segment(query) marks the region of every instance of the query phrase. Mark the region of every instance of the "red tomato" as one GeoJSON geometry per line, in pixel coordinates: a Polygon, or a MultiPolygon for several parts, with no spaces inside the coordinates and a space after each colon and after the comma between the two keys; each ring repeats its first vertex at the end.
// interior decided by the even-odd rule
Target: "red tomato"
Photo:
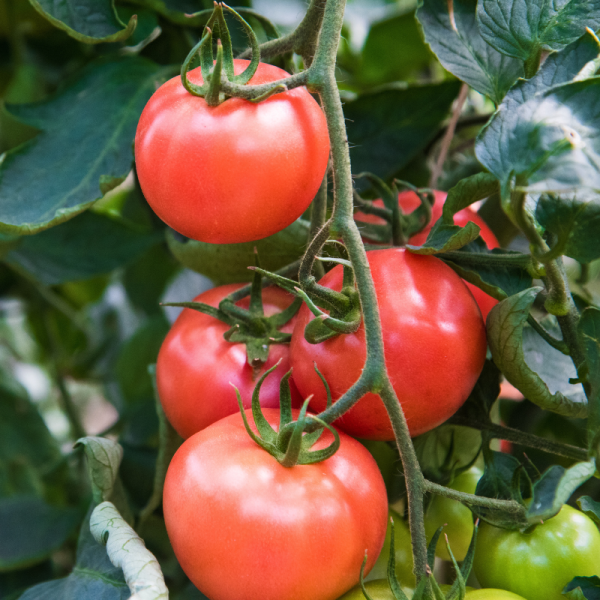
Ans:
{"type": "MultiPolygon", "coordinates": [[[[485,328],[475,301],[458,275],[436,257],[416,255],[399,248],[369,251],[367,255],[374,280],[381,316],[386,365],[391,381],[405,413],[412,436],[428,431],[451,417],[468,397],[483,367],[486,351],[485,328]]],[[[362,323],[357,333],[337,336],[317,345],[309,344],[304,338],[304,330],[312,315],[305,304],[299,312],[291,343],[291,362],[297,387],[303,397],[313,394],[310,406],[313,411],[323,411],[326,406],[326,394],[322,383],[312,367],[314,361],[330,385],[333,399],[338,399],[359,377],[366,359],[365,335],[362,323]]],[[[356,437],[391,441],[395,437],[386,410],[378,395],[370,393],[335,423],[338,427],[356,437]]],[[[320,284],[340,291],[342,284],[342,267],[338,266],[325,275],[320,284]]]]}
{"type": "MultiPolygon", "coordinates": [[[[384,483],[374,459],[360,443],[340,432],[341,446],[334,456],[318,464],[284,467],[247,436],[240,413],[226,418],[190,438],[179,448],[168,469],[164,489],[164,516],[171,544],[183,569],[195,585],[212,600],[334,600],[358,582],[361,565],[367,549],[368,555],[367,571],[371,569],[383,544],[387,522],[387,497],[384,483]]],[[[279,425],[279,410],[266,409],[263,414],[275,429],[279,425]]],[[[327,430],[313,448],[317,450],[331,443],[334,437],[327,430]]],[[[245,412],[253,426],[250,410],[245,412]]]]}
{"type": "MultiPolygon", "coordinates": [[[[489,249],[498,248],[499,244],[494,234],[482,218],[470,206],[454,214],[454,223],[459,226],[464,227],[470,220],[481,228],[480,234],[489,249]]],[[[428,225],[421,231],[409,239],[408,244],[419,246],[424,244],[431,229],[437,220],[442,216],[443,206],[447,196],[446,192],[434,190],[435,203],[432,208],[432,217],[428,225]]],[[[467,286],[475,298],[480,309],[484,320],[498,301],[487,294],[475,285],[465,282],[467,286]]],[[[416,193],[411,191],[404,191],[399,194],[398,199],[400,207],[404,213],[410,213],[420,206],[420,201],[416,193]]],[[[355,216],[361,221],[370,223],[385,224],[385,220],[377,216],[358,212],[355,216]]],[[[383,200],[375,200],[374,204],[383,208],[383,200]]]]}
{"type": "MultiPolygon", "coordinates": [[[[209,107],[204,99],[187,93],[178,75],[160,87],[151,98],[142,113],[137,129],[135,147],[137,172],[144,195],[156,214],[172,228],[188,237],[210,243],[236,243],[262,239],[288,226],[306,210],[317,192],[326,170],[329,154],[329,137],[325,118],[318,104],[304,87],[295,88],[256,104],[234,97],[215,107],[209,107]]],[[[261,84],[288,77],[288,72],[261,62],[250,84],[261,84]]],[[[188,79],[195,84],[202,84],[201,69],[197,68],[188,72],[188,79]]],[[[236,74],[241,73],[250,61],[238,59],[234,61],[236,74]]]]}
{"type": "MultiPolygon", "coordinates": [[[[222,336],[230,327],[215,318],[191,309],[184,309],[170,330],[161,347],[157,362],[157,382],[160,399],[167,418],[182,437],[187,438],[218,420],[239,411],[235,392],[230,382],[239,389],[245,407],[250,407],[252,393],[258,379],[247,361],[245,344],[227,342],[222,336]]],[[[281,365],[263,382],[259,399],[263,407],[279,407],[279,381],[289,369],[289,345],[277,344],[270,347],[269,357],[260,374],[282,359],[281,365]]],[[[268,316],[285,308],[293,301],[293,297],[279,288],[268,287],[263,290],[264,313],[268,316]]],[[[244,284],[231,284],[210,289],[193,300],[217,307],[221,300],[244,284]]],[[[294,384],[290,379],[293,405],[298,408],[302,403],[294,384]]],[[[292,332],[295,317],[281,329],[285,332],[292,332]]],[[[246,298],[237,304],[247,309],[250,298],[246,298]]]]}

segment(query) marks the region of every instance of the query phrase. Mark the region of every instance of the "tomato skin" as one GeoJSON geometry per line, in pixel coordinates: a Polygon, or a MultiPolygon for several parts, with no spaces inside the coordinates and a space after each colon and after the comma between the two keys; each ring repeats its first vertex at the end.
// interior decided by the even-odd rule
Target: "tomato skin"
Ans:
{"type": "MultiPolygon", "coordinates": [[[[449,543],[456,561],[463,561],[468,551],[474,527],[472,512],[465,506],[459,502],[446,497],[435,495],[426,511],[425,524],[428,542],[440,526],[447,524],[444,528],[436,549],[436,556],[445,560],[451,560],[445,542],[444,534],[448,535],[449,543]]],[[[457,491],[474,494],[477,484],[483,473],[478,467],[473,467],[456,477],[449,487],[457,491]]]]}
{"type": "MultiPolygon", "coordinates": [[[[457,274],[436,257],[416,255],[400,248],[367,251],[380,309],[387,370],[406,417],[411,435],[415,436],[430,430],[448,419],[467,399],[483,367],[486,350],[485,328],[475,301],[457,274]]],[[[312,315],[305,304],[300,310],[293,332],[290,353],[295,381],[302,398],[314,394],[310,404],[311,410],[319,412],[326,408],[326,395],[324,387],[313,366],[314,361],[328,382],[335,402],[359,377],[366,359],[364,323],[355,333],[337,336],[317,345],[310,345],[304,338],[304,330],[312,315]]],[[[380,440],[393,440],[394,435],[386,410],[378,395],[369,393],[335,423],[339,428],[356,437],[380,440]]],[[[342,283],[342,267],[336,266],[320,280],[320,284],[340,291],[342,283]]]]}
{"type": "MultiPolygon", "coordinates": [[[[278,232],[296,220],[306,209],[316,194],[326,170],[329,154],[329,137],[325,118],[318,104],[304,87],[295,88],[258,103],[231,97],[217,107],[209,107],[204,99],[188,93],[177,75],[156,91],[143,110],[136,133],[135,149],[137,173],[144,196],[157,215],[172,228],[188,237],[210,243],[237,243],[258,240],[278,232]]],[[[288,77],[288,72],[261,62],[250,84],[260,84],[288,77]]],[[[195,84],[202,84],[201,69],[197,68],[188,72],[188,79],[195,84]]],[[[241,73],[250,61],[235,59],[235,74],[241,73]]]]}
{"type": "MultiPolygon", "coordinates": [[[[389,511],[389,517],[393,518],[395,536],[394,540],[396,568],[396,575],[401,585],[406,585],[414,588],[415,584],[415,579],[413,571],[413,564],[412,548],[410,532],[408,525],[398,513],[391,509],[389,511]]],[[[380,554],[372,570],[366,580],[386,579],[389,559],[391,538],[391,525],[388,518],[388,524],[384,544],[380,554]]]]}
{"type": "Polygon", "coordinates": [[[521,595],[529,600],[563,600],[562,590],[574,577],[600,575],[600,533],[592,520],[580,511],[565,505],[557,515],[537,527],[533,532],[528,534],[500,529],[485,523],[480,524],[474,564],[474,571],[480,583],[486,587],[502,588],[521,595]]]}
{"type": "Polygon", "coordinates": [[[480,589],[466,592],[465,600],[527,600],[521,596],[505,590],[487,588],[485,589],[480,589]]]}
{"type": "MultiPolygon", "coordinates": [[[[387,497],[384,482],[373,458],[359,442],[340,432],[340,449],[328,460],[315,464],[283,467],[248,436],[239,413],[223,419],[188,439],[177,451],[168,469],[164,490],[164,516],[171,544],[183,569],[195,585],[212,600],[334,600],[358,582],[365,549],[368,553],[367,571],[371,569],[384,541],[387,515],[387,497]]],[[[264,409],[265,418],[277,429],[280,413],[275,409],[264,409]]],[[[312,449],[320,449],[331,443],[334,437],[327,430],[312,449]]],[[[248,418],[253,427],[251,411],[247,410],[248,418]]]]}
{"type": "MultiPolygon", "coordinates": [[[[245,344],[227,342],[222,336],[230,327],[215,318],[188,308],[182,311],[164,340],[157,359],[157,383],[160,400],[168,420],[184,439],[227,416],[239,412],[235,391],[230,382],[239,389],[244,406],[250,408],[252,393],[257,381],[252,368],[247,362],[245,344]]],[[[260,375],[281,360],[279,367],[267,377],[262,386],[260,396],[261,407],[279,407],[279,382],[289,369],[289,345],[276,344],[270,346],[269,357],[262,369],[260,375]]],[[[286,308],[293,300],[292,296],[279,288],[268,287],[263,290],[263,307],[267,316],[286,308]]],[[[244,284],[231,284],[211,289],[197,296],[193,301],[202,302],[217,307],[220,301],[244,284]]],[[[301,407],[301,400],[294,383],[290,380],[293,407],[301,407]]],[[[285,332],[292,332],[295,317],[281,329],[285,332]]],[[[249,305],[249,297],[237,303],[246,309],[249,305]]]]}
{"type": "MultiPolygon", "coordinates": [[[[459,226],[464,227],[470,220],[481,228],[480,234],[489,249],[498,248],[499,244],[494,234],[484,220],[470,206],[454,214],[454,223],[459,226]]],[[[447,197],[447,193],[438,190],[434,190],[435,201],[432,210],[432,218],[424,229],[409,239],[408,244],[419,246],[424,244],[432,227],[442,215],[443,205],[447,197]]],[[[465,282],[477,302],[485,321],[491,309],[499,302],[474,285],[465,282]]],[[[398,199],[400,207],[404,213],[409,213],[420,207],[420,201],[416,193],[411,191],[404,191],[399,194],[398,199]]],[[[355,216],[361,221],[370,223],[385,224],[384,218],[359,212],[355,216]]],[[[381,207],[385,206],[382,200],[375,200],[374,204],[381,207]]]]}

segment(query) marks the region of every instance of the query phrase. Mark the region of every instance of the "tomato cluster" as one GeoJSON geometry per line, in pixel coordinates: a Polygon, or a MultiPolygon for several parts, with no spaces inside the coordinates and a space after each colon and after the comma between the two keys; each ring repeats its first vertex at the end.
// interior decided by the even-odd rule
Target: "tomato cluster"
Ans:
{"type": "MultiPolygon", "coordinates": [[[[314,315],[305,303],[297,315],[280,326],[280,332],[292,334],[290,345],[271,337],[265,360],[250,361],[248,336],[265,325],[260,319],[247,320],[243,339],[229,319],[217,320],[218,308],[240,285],[217,287],[194,299],[205,307],[204,313],[185,308],[161,347],[157,365],[157,385],[164,411],[177,432],[186,439],[170,463],[164,486],[164,516],[171,543],[181,566],[195,585],[213,600],[326,600],[363,598],[362,588],[356,586],[366,551],[365,574],[374,569],[366,588],[374,600],[392,598],[385,576],[390,548],[387,493],[380,471],[368,450],[355,439],[394,440],[394,432],[385,406],[377,392],[367,393],[329,429],[316,434],[287,432],[287,410],[280,407],[280,394],[290,394],[293,418],[304,421],[299,409],[306,398],[315,415],[343,396],[361,376],[367,355],[364,322],[354,332],[334,335],[316,344],[304,335],[314,315]],[[316,463],[282,464],[281,455],[310,438],[314,452],[339,444],[337,451],[316,463]],[[259,381],[264,383],[257,398],[263,410],[250,402],[259,381]],[[278,443],[257,442],[269,429],[278,443]]],[[[186,91],[177,77],[158,89],[142,114],[136,137],[136,163],[141,186],[150,205],[167,224],[189,237],[212,243],[237,243],[263,238],[286,227],[307,209],[324,176],[330,151],[324,113],[305,88],[296,88],[255,104],[233,97],[215,107],[186,91]]],[[[431,430],[452,416],[468,398],[483,368],[486,352],[485,317],[495,302],[474,286],[468,286],[439,258],[414,254],[400,247],[366,253],[379,307],[386,369],[412,436],[431,430]]],[[[474,568],[481,583],[502,589],[468,590],[466,600],[501,599],[553,600],[574,575],[599,574],[600,534],[585,516],[565,506],[560,514],[531,533],[507,532],[482,524],[474,568]],[[556,545],[558,538],[569,543],[551,557],[543,547],[556,545]],[[531,560],[531,571],[524,577],[518,562],[531,560]]],[[[428,536],[444,524],[455,558],[464,560],[473,530],[472,514],[462,505],[441,496],[430,503],[426,525],[428,536]]],[[[253,316],[258,293],[261,313],[266,319],[289,309],[293,296],[276,287],[254,288],[251,297],[234,302],[232,315],[253,316]]],[[[407,590],[414,587],[410,533],[400,516],[396,515],[396,574],[407,590]]],[[[492,232],[475,212],[467,208],[454,216],[457,226],[474,220],[489,248],[499,245],[492,232]]],[[[348,283],[342,265],[337,265],[318,282],[321,288],[340,292],[348,283]]],[[[436,191],[432,222],[408,242],[421,245],[442,211],[445,194],[436,191]]],[[[472,493],[482,472],[474,468],[454,479],[453,488],[472,493]]],[[[261,63],[250,83],[264,83],[283,78],[286,72],[261,63]]],[[[415,193],[401,193],[397,199],[404,213],[415,209],[419,201],[415,193]]],[[[202,83],[200,68],[187,73],[191,83],[202,83]]],[[[357,214],[358,220],[377,222],[373,216],[357,214]]],[[[249,62],[235,60],[236,74],[249,62]]],[[[437,556],[451,558],[441,544],[437,556]]]]}

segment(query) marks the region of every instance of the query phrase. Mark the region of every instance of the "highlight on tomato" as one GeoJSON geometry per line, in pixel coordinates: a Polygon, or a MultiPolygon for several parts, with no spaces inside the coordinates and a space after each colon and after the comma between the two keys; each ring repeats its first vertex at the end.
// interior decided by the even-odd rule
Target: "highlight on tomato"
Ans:
{"type": "MultiPolygon", "coordinates": [[[[326,171],[329,155],[329,137],[325,118],[318,104],[305,87],[297,87],[256,103],[232,96],[217,106],[208,106],[204,98],[189,94],[178,75],[162,85],[149,100],[141,115],[135,139],[136,170],[144,196],[157,215],[172,228],[190,238],[215,244],[238,243],[262,239],[285,228],[302,215],[314,198],[326,171]]],[[[287,72],[272,65],[260,63],[249,84],[262,84],[289,77],[287,72]]],[[[192,84],[202,85],[202,73],[199,67],[188,72],[187,77],[192,84]]],[[[234,73],[240,74],[249,64],[248,60],[234,59],[234,73]]]]}
{"type": "MultiPolygon", "coordinates": [[[[366,549],[368,555],[367,572],[371,569],[383,545],[388,511],[385,485],[376,463],[363,445],[339,431],[339,449],[327,459],[317,463],[285,467],[253,440],[245,429],[242,414],[238,413],[221,420],[186,440],[176,453],[168,469],[164,489],[164,513],[167,530],[177,559],[192,582],[211,600],[332,600],[343,594],[358,582],[366,549]]],[[[263,409],[265,422],[278,431],[281,412],[275,409],[263,409]]],[[[313,447],[316,452],[332,444],[334,435],[326,429],[313,447]]],[[[252,419],[252,410],[244,412],[254,433],[259,431],[252,419]]]]}
{"type": "MultiPolygon", "coordinates": [[[[448,266],[435,257],[416,255],[400,248],[371,250],[367,253],[380,310],[386,366],[413,437],[425,432],[448,420],[466,400],[483,368],[486,351],[485,328],[477,304],[459,276],[448,266]]],[[[305,340],[304,331],[313,315],[304,304],[300,309],[292,337],[290,353],[294,380],[303,398],[312,395],[310,409],[318,413],[326,408],[327,397],[323,384],[313,368],[314,362],[329,384],[334,402],[358,380],[365,363],[366,355],[364,322],[355,333],[341,334],[315,345],[305,340]]],[[[335,423],[342,430],[358,438],[385,440],[395,439],[386,408],[377,394],[368,393],[335,423]]],[[[339,264],[324,276],[319,284],[338,291],[342,288],[343,269],[339,264]]]]}
{"type": "MultiPolygon", "coordinates": [[[[263,407],[279,408],[279,383],[289,369],[289,343],[275,343],[270,345],[266,362],[259,368],[249,364],[246,345],[241,342],[230,342],[223,337],[232,326],[214,317],[186,307],[176,320],[161,346],[157,361],[157,386],[161,403],[168,420],[184,439],[227,416],[239,412],[235,392],[231,383],[239,389],[245,407],[249,407],[253,391],[259,376],[281,361],[272,375],[266,379],[261,389],[260,402],[263,407]]],[[[263,310],[266,318],[276,316],[289,307],[294,298],[282,289],[275,287],[267,287],[262,290],[263,310]]],[[[231,284],[211,289],[194,298],[194,302],[200,302],[216,308],[227,295],[240,288],[244,284],[231,284]]],[[[292,380],[290,383],[293,407],[301,406],[301,399],[292,380]]],[[[278,329],[282,333],[291,333],[296,318],[292,319],[278,329]]],[[[248,308],[251,300],[247,297],[235,304],[241,308],[248,308]]]]}

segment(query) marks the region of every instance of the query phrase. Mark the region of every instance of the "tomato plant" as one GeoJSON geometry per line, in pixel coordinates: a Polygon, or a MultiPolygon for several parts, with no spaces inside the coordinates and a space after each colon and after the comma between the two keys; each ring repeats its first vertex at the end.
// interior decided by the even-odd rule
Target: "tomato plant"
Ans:
{"type": "MultiPolygon", "coordinates": [[[[212,600],[282,600],[333,600],[357,582],[366,549],[369,556],[367,571],[372,567],[384,541],[387,513],[387,497],[382,478],[374,460],[362,445],[348,436],[340,433],[341,447],[332,457],[321,463],[284,468],[247,435],[240,413],[223,419],[188,439],[178,450],[170,464],[164,487],[164,509],[166,526],[176,555],[181,565],[194,584],[212,600]]],[[[264,409],[267,422],[277,428],[280,416],[278,409],[264,409]]],[[[332,435],[326,431],[314,447],[324,447],[331,443],[332,435]]]]}
{"type": "MultiPolygon", "coordinates": [[[[296,88],[256,104],[234,97],[215,107],[208,106],[203,98],[191,95],[183,86],[179,77],[174,77],[157,90],[142,112],[136,134],[136,168],[144,195],[158,216],[174,229],[190,238],[212,243],[238,243],[262,239],[287,227],[306,210],[318,189],[326,169],[329,153],[329,141],[325,119],[318,105],[305,88],[296,88]]],[[[261,63],[249,84],[260,84],[284,78],[290,74],[274,66],[261,63]]],[[[189,81],[202,84],[202,71],[198,68],[188,72],[189,81]]],[[[241,73],[250,62],[238,58],[234,63],[236,73],[241,73]]]]}
{"type": "MultiPolygon", "coordinates": [[[[387,368],[413,436],[429,430],[448,419],[465,401],[482,369],[485,356],[486,341],[484,326],[476,303],[458,276],[438,258],[414,255],[402,249],[373,250],[367,253],[376,289],[382,321],[387,368]]],[[[326,394],[322,382],[312,368],[315,362],[329,384],[335,402],[357,379],[363,367],[366,355],[363,324],[355,334],[341,335],[317,345],[309,344],[304,337],[304,330],[312,315],[304,305],[299,313],[293,334],[290,352],[294,380],[302,397],[313,395],[310,406],[315,412],[326,408],[326,394]]],[[[369,439],[391,440],[394,436],[386,410],[376,394],[369,393],[336,423],[339,427],[352,435],[369,439]]],[[[342,268],[337,266],[320,281],[321,285],[338,290],[342,288],[342,268]]]]}
{"type": "MultiPolygon", "coordinates": [[[[454,224],[463,227],[470,221],[474,223],[480,227],[480,234],[489,249],[498,248],[499,244],[492,230],[478,213],[470,207],[461,210],[454,215],[454,224]]],[[[424,244],[433,225],[441,218],[444,203],[447,197],[447,193],[434,189],[434,203],[432,208],[431,219],[424,229],[410,238],[407,242],[412,245],[419,246],[424,244]]],[[[496,305],[497,301],[475,285],[465,282],[467,286],[475,298],[485,320],[491,309],[496,305]]],[[[419,196],[414,191],[405,191],[398,194],[398,202],[400,207],[405,214],[416,210],[420,204],[419,196]]],[[[359,222],[379,224],[384,224],[385,220],[378,216],[358,211],[355,216],[359,222]]],[[[380,207],[384,206],[383,201],[379,199],[372,203],[380,207]]]]}
{"type": "Polygon", "coordinates": [[[508,531],[482,522],[479,529],[474,566],[474,571],[480,583],[485,586],[502,588],[523,596],[529,600],[561,600],[563,587],[577,576],[587,576],[600,575],[600,533],[592,520],[580,511],[565,505],[556,516],[535,527],[532,532],[508,531]]]}
{"type": "MultiPolygon", "coordinates": [[[[465,506],[459,502],[442,496],[434,496],[427,510],[425,524],[427,534],[430,539],[440,526],[446,525],[443,532],[448,538],[453,555],[457,561],[464,561],[470,543],[474,528],[472,512],[465,506]]],[[[462,492],[474,494],[478,481],[483,473],[477,466],[472,468],[458,475],[449,486],[452,489],[462,492]]],[[[452,560],[442,537],[437,543],[436,555],[445,560],[452,560]]]]}
{"type": "MultiPolygon", "coordinates": [[[[239,410],[233,385],[239,389],[245,406],[249,407],[253,390],[260,375],[280,361],[274,375],[266,379],[261,389],[261,406],[274,408],[279,406],[279,381],[289,369],[289,345],[275,344],[270,347],[268,359],[258,372],[248,361],[245,344],[228,342],[223,336],[231,327],[215,318],[186,307],[172,326],[161,347],[157,361],[157,383],[160,400],[168,419],[182,437],[187,438],[211,424],[239,410]]],[[[294,298],[279,288],[270,287],[263,290],[263,305],[266,316],[272,315],[288,307],[294,298]]],[[[227,295],[240,288],[242,284],[233,284],[211,289],[195,298],[194,302],[201,302],[216,307],[227,295]]],[[[293,381],[291,385],[293,405],[299,406],[300,398],[293,381]]],[[[249,299],[245,298],[236,304],[244,308],[249,307],[249,299]]],[[[293,320],[283,326],[282,331],[292,331],[293,320]]]]}

